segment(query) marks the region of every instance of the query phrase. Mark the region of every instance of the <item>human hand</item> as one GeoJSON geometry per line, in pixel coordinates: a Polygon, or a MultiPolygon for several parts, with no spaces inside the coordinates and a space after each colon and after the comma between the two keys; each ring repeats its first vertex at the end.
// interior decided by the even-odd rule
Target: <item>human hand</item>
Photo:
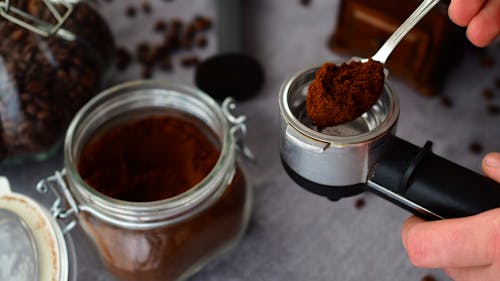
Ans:
{"type": "Polygon", "coordinates": [[[500,0],[451,0],[448,11],[449,16],[452,21],[458,25],[463,27],[467,26],[467,37],[473,44],[479,47],[484,47],[490,44],[500,33],[500,0]]]}
{"type": "MultiPolygon", "coordinates": [[[[410,217],[404,224],[402,230],[402,241],[411,262],[416,266],[426,268],[442,268],[446,274],[456,281],[500,281],[500,207],[474,216],[469,217],[428,222],[414,216],[410,217]]],[[[483,159],[482,168],[486,175],[496,181],[500,183],[500,153],[490,153],[483,159]]]]}

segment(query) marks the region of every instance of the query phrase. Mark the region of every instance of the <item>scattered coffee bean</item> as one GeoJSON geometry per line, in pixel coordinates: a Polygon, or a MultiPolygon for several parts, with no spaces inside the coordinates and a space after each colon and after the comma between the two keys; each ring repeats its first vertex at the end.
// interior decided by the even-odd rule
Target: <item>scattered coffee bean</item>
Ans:
{"type": "Polygon", "coordinates": [[[129,5],[126,9],[126,15],[131,18],[135,17],[137,13],[136,9],[133,5],[129,5]]]}
{"type": "Polygon", "coordinates": [[[172,29],[176,32],[180,32],[181,28],[182,30],[183,24],[182,20],[178,18],[174,18],[173,20],[172,18],[171,25],[172,29]]]}
{"type": "Polygon", "coordinates": [[[198,65],[199,63],[199,58],[197,56],[193,55],[189,56],[187,56],[182,58],[181,61],[181,65],[185,67],[189,67],[198,65]]]}
{"type": "Polygon", "coordinates": [[[152,72],[152,68],[149,66],[144,66],[142,70],[142,77],[146,79],[151,78],[153,73],[152,72]]]}
{"type": "MultiPolygon", "coordinates": [[[[165,34],[162,42],[157,45],[150,45],[144,42],[137,45],[135,49],[135,57],[139,63],[143,65],[142,77],[148,78],[152,76],[154,68],[166,71],[173,70],[172,57],[182,51],[188,51],[192,50],[193,46],[203,48],[208,45],[207,37],[199,34],[199,33],[209,29],[213,26],[212,21],[209,17],[202,15],[197,15],[189,22],[185,22],[178,18],[173,18],[169,20],[157,20],[153,25],[153,31],[165,34]]],[[[124,49],[121,50],[117,60],[117,68],[124,70],[130,61],[129,53],[124,49]]],[[[186,67],[190,67],[198,65],[200,61],[198,57],[194,54],[180,58],[180,65],[186,67]]],[[[144,9],[144,5],[151,1],[145,1],[141,7],[144,9]]],[[[131,5],[129,7],[135,8],[131,5]]]]}
{"type": "Polygon", "coordinates": [[[204,31],[209,30],[212,26],[212,20],[209,18],[205,16],[200,15],[196,15],[193,21],[194,29],[195,27],[196,31],[204,31]]]}
{"type": "Polygon", "coordinates": [[[159,32],[165,32],[167,28],[167,24],[166,22],[162,20],[159,20],[155,22],[154,27],[154,31],[159,32]]]}
{"type": "Polygon", "coordinates": [[[486,108],[488,109],[488,113],[491,115],[496,115],[500,114],[500,106],[494,105],[490,105],[486,108]]]}
{"type": "Polygon", "coordinates": [[[148,64],[150,60],[150,47],[147,43],[143,42],[141,43],[139,43],[136,48],[136,56],[139,62],[143,64],[148,64]]]}
{"type": "Polygon", "coordinates": [[[362,209],[365,205],[365,200],[362,198],[358,198],[355,202],[355,208],[358,209],[362,209]]]}
{"type": "Polygon", "coordinates": [[[201,36],[197,38],[195,42],[196,46],[201,48],[205,48],[207,46],[208,42],[206,37],[205,36],[201,36]]]}
{"type": "Polygon", "coordinates": [[[158,65],[162,70],[166,71],[170,71],[172,68],[172,64],[170,58],[166,57],[160,60],[159,59],[158,65]]]}
{"type": "Polygon", "coordinates": [[[443,96],[442,98],[441,96],[440,102],[444,107],[451,108],[453,104],[452,100],[448,97],[443,96]]]}
{"type": "Polygon", "coordinates": [[[301,0],[299,1],[301,5],[306,6],[310,5],[311,1],[312,0],[301,0]]]}
{"type": "Polygon", "coordinates": [[[493,91],[490,89],[484,89],[482,95],[484,99],[489,100],[493,99],[494,95],[493,91]]]}
{"type": "Polygon", "coordinates": [[[420,280],[423,281],[436,281],[436,279],[431,275],[426,275],[420,280]]]}
{"type": "Polygon", "coordinates": [[[151,3],[148,1],[144,1],[141,6],[144,13],[149,14],[151,13],[152,9],[151,3]]]}
{"type": "Polygon", "coordinates": [[[492,68],[494,66],[495,62],[493,57],[488,55],[483,55],[483,57],[481,59],[481,65],[486,68],[492,68]]]}
{"type": "Polygon", "coordinates": [[[130,64],[132,60],[132,56],[130,54],[125,48],[121,47],[118,47],[116,51],[116,68],[121,71],[124,71],[130,64]]]}
{"type": "Polygon", "coordinates": [[[481,144],[477,142],[472,142],[471,144],[470,142],[469,149],[470,151],[475,154],[480,154],[483,150],[483,148],[481,144]]]}
{"type": "Polygon", "coordinates": [[[499,90],[500,88],[500,76],[496,78],[495,83],[496,86],[499,90]]]}

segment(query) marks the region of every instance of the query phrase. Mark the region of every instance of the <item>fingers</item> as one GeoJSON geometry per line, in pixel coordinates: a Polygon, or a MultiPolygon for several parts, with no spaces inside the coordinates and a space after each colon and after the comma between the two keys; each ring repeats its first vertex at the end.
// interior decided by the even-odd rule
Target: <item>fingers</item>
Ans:
{"type": "Polygon", "coordinates": [[[450,268],[444,269],[445,273],[451,278],[456,281],[498,281],[498,276],[500,276],[500,270],[493,266],[482,266],[478,267],[456,268],[450,268]]]}
{"type": "Polygon", "coordinates": [[[473,17],[468,26],[467,31],[467,36],[470,41],[474,44],[479,47],[484,47],[490,44],[496,37],[500,32],[500,1],[496,0],[489,0],[481,11],[477,15],[473,17]]]}
{"type": "Polygon", "coordinates": [[[415,265],[419,267],[432,268],[448,268],[476,266],[487,266],[493,263],[495,257],[500,251],[500,238],[498,234],[500,227],[500,208],[471,217],[429,222],[424,221],[415,217],[409,218],[403,226],[402,233],[403,244],[408,254],[410,261],[415,265]]]}
{"type": "Polygon", "coordinates": [[[493,153],[488,153],[484,158],[482,162],[482,168],[486,176],[500,183],[500,153],[496,152],[491,152],[493,153]]]}
{"type": "Polygon", "coordinates": [[[467,37],[473,44],[479,47],[484,47],[490,44],[500,33],[500,1],[496,0],[452,0],[449,6],[448,13],[451,20],[460,26],[467,26],[467,37]]]}
{"type": "Polygon", "coordinates": [[[485,4],[487,0],[452,0],[449,6],[448,11],[449,16],[452,21],[458,25],[463,27],[467,26],[475,15],[478,14],[481,9],[485,4]]]}

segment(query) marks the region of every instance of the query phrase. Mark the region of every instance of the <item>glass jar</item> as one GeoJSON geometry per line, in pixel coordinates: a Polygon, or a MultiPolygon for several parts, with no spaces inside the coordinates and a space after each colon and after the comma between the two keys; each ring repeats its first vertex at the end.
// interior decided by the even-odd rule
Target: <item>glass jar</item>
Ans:
{"type": "Polygon", "coordinates": [[[113,36],[108,26],[98,13],[95,1],[71,1],[12,0],[0,2],[0,161],[7,163],[18,163],[28,158],[45,159],[57,147],[70,120],[83,104],[98,93],[103,78],[109,69],[115,51],[113,36]]]}
{"type": "Polygon", "coordinates": [[[235,106],[229,98],[220,106],[207,95],[196,89],[173,83],[165,83],[157,81],[139,81],[119,85],[104,92],[87,103],[72,121],[67,132],[64,147],[64,171],[42,181],[39,185],[40,190],[52,190],[67,197],[52,208],[59,217],[67,221],[67,231],[78,221],[94,243],[106,267],[121,280],[185,280],[214,258],[225,252],[237,243],[243,234],[249,219],[251,204],[251,188],[236,158],[236,150],[249,152],[240,139],[246,130],[244,115],[236,118],[228,112],[235,106]],[[107,196],[86,183],[79,171],[79,163],[84,146],[94,137],[127,122],[150,116],[154,116],[180,112],[186,117],[201,122],[211,130],[220,151],[217,161],[206,177],[186,191],[173,197],[154,201],[138,202],[125,201],[107,196]],[[58,205],[65,202],[65,207],[58,205]]]}
{"type": "Polygon", "coordinates": [[[38,202],[27,196],[11,191],[7,178],[0,176],[0,260],[2,264],[0,271],[0,280],[19,281],[76,281],[76,258],[74,244],[70,236],[64,235],[56,220],[51,215],[49,211],[38,202]]]}

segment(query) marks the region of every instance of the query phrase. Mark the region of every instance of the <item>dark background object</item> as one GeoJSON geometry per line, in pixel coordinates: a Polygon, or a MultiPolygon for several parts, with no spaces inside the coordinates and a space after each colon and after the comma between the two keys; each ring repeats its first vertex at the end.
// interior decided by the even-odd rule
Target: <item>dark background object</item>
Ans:
{"type": "MultiPolygon", "coordinates": [[[[463,58],[465,48],[468,44],[463,29],[453,24],[449,19],[447,13],[447,6],[443,1],[435,6],[408,34],[401,42],[387,61],[386,66],[392,74],[406,81],[420,93],[424,95],[437,95],[441,90],[448,72],[463,58]]],[[[328,42],[328,46],[332,51],[352,56],[367,57],[371,56],[418,5],[422,1],[412,0],[388,0],[384,1],[370,0],[342,0],[336,27],[328,42]]]]}
{"type": "Polygon", "coordinates": [[[215,56],[208,59],[200,64],[196,71],[196,83],[198,87],[216,99],[221,100],[226,97],[231,96],[238,100],[242,100],[247,99],[255,95],[259,91],[262,86],[264,78],[262,69],[258,62],[252,57],[239,53],[230,53],[215,56]]]}
{"type": "Polygon", "coordinates": [[[237,100],[244,100],[256,95],[261,88],[264,81],[264,75],[262,67],[257,60],[243,52],[242,23],[242,15],[241,0],[217,0],[217,23],[218,55],[209,58],[201,63],[196,69],[195,78],[196,85],[202,90],[210,95],[217,100],[221,100],[229,96],[233,97],[237,100]]]}

